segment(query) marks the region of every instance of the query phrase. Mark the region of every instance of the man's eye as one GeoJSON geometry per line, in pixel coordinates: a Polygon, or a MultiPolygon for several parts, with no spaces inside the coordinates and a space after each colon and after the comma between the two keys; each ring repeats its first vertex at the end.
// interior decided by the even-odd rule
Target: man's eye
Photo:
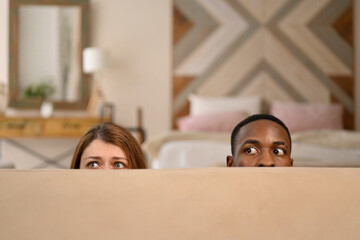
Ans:
{"type": "Polygon", "coordinates": [[[115,162],[114,165],[115,168],[125,168],[126,167],[125,164],[124,164],[121,162],[115,162]]]}
{"type": "Polygon", "coordinates": [[[285,153],[285,151],[283,149],[277,148],[275,149],[274,149],[273,153],[276,155],[284,155],[285,153]]]}
{"type": "Polygon", "coordinates": [[[257,152],[256,148],[252,147],[248,147],[250,148],[246,148],[245,151],[246,153],[251,154],[255,154],[257,152]]]}
{"type": "Polygon", "coordinates": [[[87,165],[87,167],[91,168],[95,168],[99,167],[99,164],[97,162],[91,161],[93,162],[89,162],[87,165]]]}

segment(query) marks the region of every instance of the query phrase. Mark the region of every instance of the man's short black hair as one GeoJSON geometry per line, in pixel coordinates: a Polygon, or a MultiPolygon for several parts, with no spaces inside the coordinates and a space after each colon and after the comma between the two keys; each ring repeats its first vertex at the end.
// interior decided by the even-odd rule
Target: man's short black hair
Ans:
{"type": "Polygon", "coordinates": [[[236,146],[236,139],[241,127],[242,127],[247,124],[257,120],[269,120],[275,122],[281,126],[285,129],[288,135],[290,142],[290,152],[291,150],[291,136],[289,131],[285,124],[279,119],[276,117],[272,115],[266,114],[255,114],[248,117],[242,121],[237,124],[233,130],[231,136],[231,150],[233,157],[235,154],[236,146]]]}

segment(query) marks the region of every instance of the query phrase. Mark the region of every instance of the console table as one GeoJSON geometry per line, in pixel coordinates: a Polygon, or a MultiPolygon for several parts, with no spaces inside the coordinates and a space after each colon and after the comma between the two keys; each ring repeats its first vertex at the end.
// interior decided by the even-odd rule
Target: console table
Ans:
{"type": "MultiPolygon", "coordinates": [[[[65,151],[58,153],[54,156],[50,157],[33,148],[30,144],[24,144],[18,139],[43,139],[45,140],[50,138],[57,139],[75,139],[80,137],[89,129],[98,123],[111,121],[111,117],[103,117],[99,118],[95,117],[53,117],[49,118],[33,117],[16,117],[0,116],[0,139],[3,139],[7,143],[27,154],[41,161],[41,163],[31,167],[35,169],[43,168],[50,164],[55,166],[58,168],[66,168],[58,162],[72,155],[75,147],[75,145],[65,151]]],[[[140,108],[137,113],[137,125],[134,127],[125,127],[128,131],[137,133],[137,139],[141,145],[145,140],[145,131],[142,126],[142,113],[140,108]]]]}
{"type": "Polygon", "coordinates": [[[80,117],[76,118],[72,117],[71,118],[65,117],[48,118],[32,117],[0,117],[0,138],[13,138],[46,137],[56,137],[60,138],[75,137],[79,137],[83,135],[87,130],[98,123],[106,121],[110,121],[110,119],[106,118],[101,119],[93,117],[80,117]]]}

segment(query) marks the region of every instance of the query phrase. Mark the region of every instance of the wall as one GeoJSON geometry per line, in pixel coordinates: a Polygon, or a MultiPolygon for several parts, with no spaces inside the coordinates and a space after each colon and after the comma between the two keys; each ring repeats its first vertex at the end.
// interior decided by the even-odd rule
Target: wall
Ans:
{"type": "MultiPolygon", "coordinates": [[[[171,99],[170,95],[171,83],[171,12],[171,0],[155,0],[151,1],[143,0],[124,0],[120,1],[104,0],[92,0],[91,5],[91,46],[103,48],[110,53],[110,65],[108,69],[102,76],[101,82],[106,99],[116,104],[116,110],[115,121],[126,126],[134,126],[136,122],[136,108],[140,106],[143,110],[143,122],[148,136],[170,129],[170,109],[171,99]]],[[[8,59],[7,54],[2,54],[8,52],[8,0],[0,0],[0,81],[8,80],[8,59]]]]}
{"type": "MultiPolygon", "coordinates": [[[[110,65],[108,69],[102,76],[101,82],[106,98],[115,104],[115,122],[125,126],[135,126],[137,107],[141,107],[143,111],[143,123],[148,137],[163,131],[170,129],[171,119],[170,107],[171,103],[170,91],[171,87],[171,47],[172,0],[124,0],[120,1],[106,0],[92,0],[91,5],[91,30],[92,46],[104,48],[110,53],[110,65]]],[[[36,140],[19,140],[20,144],[30,148],[35,144],[43,147],[33,149],[49,157],[54,157],[60,161],[62,166],[68,166],[71,158],[70,154],[63,158],[62,151],[68,153],[75,144],[73,140],[55,141],[43,140],[41,144],[36,140]],[[47,149],[54,149],[50,153],[47,149]]],[[[8,81],[8,0],[0,0],[0,81],[8,81]]],[[[42,157],[30,155],[16,147],[11,142],[5,142],[1,146],[3,151],[0,160],[7,161],[15,159],[15,166],[21,168],[30,168],[38,166],[42,157]]],[[[58,166],[50,165],[51,169],[58,166]]]]}
{"type": "Polygon", "coordinates": [[[7,55],[8,49],[8,10],[8,0],[0,0],[0,83],[5,82],[7,82],[8,76],[8,53],[7,55]]]}
{"type": "Polygon", "coordinates": [[[110,64],[108,69],[102,76],[101,82],[107,99],[116,104],[116,115],[115,120],[121,124],[128,126],[136,124],[136,108],[140,106],[143,110],[143,120],[148,136],[170,129],[171,116],[170,112],[171,66],[171,0],[165,0],[124,0],[120,1],[106,0],[93,0],[91,12],[92,46],[100,47],[108,51],[110,55],[110,64]]]}

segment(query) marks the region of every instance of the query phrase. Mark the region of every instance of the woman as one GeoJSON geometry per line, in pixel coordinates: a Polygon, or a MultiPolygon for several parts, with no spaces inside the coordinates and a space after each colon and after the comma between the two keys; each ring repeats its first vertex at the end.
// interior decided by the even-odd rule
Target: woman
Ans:
{"type": "Polygon", "coordinates": [[[75,150],[71,165],[71,169],[141,169],[146,167],[144,156],[139,144],[129,131],[113,123],[106,122],[99,124],[92,128],[82,136],[75,150]]]}

